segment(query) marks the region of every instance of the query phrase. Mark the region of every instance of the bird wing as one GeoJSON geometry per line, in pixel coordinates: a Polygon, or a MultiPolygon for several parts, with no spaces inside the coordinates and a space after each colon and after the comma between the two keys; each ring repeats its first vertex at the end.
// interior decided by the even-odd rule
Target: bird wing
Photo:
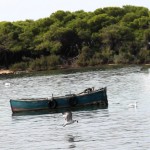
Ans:
{"type": "Polygon", "coordinates": [[[67,112],[63,113],[63,116],[67,122],[71,121],[72,119],[72,113],[70,112],[67,112]]]}
{"type": "Polygon", "coordinates": [[[69,121],[73,120],[72,119],[72,113],[71,112],[67,112],[66,120],[69,121]]]}
{"type": "Polygon", "coordinates": [[[66,121],[67,115],[66,113],[65,113],[63,113],[63,117],[65,118],[66,121]]]}

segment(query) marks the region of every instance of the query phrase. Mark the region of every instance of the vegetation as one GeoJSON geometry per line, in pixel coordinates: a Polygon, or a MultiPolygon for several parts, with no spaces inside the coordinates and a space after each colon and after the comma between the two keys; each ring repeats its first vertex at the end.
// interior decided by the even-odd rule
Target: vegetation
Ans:
{"type": "Polygon", "coordinates": [[[127,5],[122,7],[109,7],[96,9],[94,12],[85,12],[82,10],[74,12],[64,11],[58,11],[46,18],[40,19],[35,21],[31,20],[11,22],[0,22],[0,67],[10,68],[14,70],[44,70],[55,69],[59,67],[70,66],[94,66],[104,64],[143,64],[150,63],[150,12],[147,8],[127,5]]]}

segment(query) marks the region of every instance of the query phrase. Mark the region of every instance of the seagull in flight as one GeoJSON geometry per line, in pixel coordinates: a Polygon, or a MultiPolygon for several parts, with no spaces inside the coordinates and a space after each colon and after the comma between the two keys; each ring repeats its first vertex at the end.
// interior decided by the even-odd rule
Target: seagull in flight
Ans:
{"type": "Polygon", "coordinates": [[[73,120],[72,117],[72,112],[70,111],[63,113],[63,117],[65,118],[65,123],[63,125],[64,128],[65,126],[73,123],[76,122],[78,123],[78,120],[73,120]]]}

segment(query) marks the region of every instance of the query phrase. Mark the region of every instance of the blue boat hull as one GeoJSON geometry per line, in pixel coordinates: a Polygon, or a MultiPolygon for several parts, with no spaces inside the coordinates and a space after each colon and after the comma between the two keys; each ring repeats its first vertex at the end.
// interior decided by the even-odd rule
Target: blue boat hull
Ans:
{"type": "Polygon", "coordinates": [[[54,110],[64,108],[80,107],[90,105],[100,105],[106,107],[108,107],[107,93],[106,88],[101,88],[101,89],[90,91],[85,91],[79,94],[72,94],[64,96],[57,97],[53,97],[50,99],[44,98],[24,99],[20,99],[16,100],[12,99],[10,101],[11,108],[13,113],[18,112],[27,111],[44,110],[54,110]]]}

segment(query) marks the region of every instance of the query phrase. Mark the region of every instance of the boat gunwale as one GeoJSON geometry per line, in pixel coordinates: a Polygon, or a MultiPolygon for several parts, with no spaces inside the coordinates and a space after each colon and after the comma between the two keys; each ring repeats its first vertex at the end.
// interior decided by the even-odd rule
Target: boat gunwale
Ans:
{"type": "Polygon", "coordinates": [[[100,88],[96,90],[91,91],[90,93],[84,93],[84,91],[80,93],[76,94],[69,94],[62,96],[53,97],[53,95],[50,99],[50,97],[46,98],[28,98],[14,99],[10,99],[11,102],[11,100],[14,101],[26,101],[27,103],[27,101],[31,102],[42,101],[49,101],[53,99],[60,100],[58,99],[65,98],[70,98],[74,96],[77,97],[81,96],[80,97],[84,96],[89,95],[100,92],[101,91],[106,91],[106,87],[102,87],[104,88],[100,88]]]}

